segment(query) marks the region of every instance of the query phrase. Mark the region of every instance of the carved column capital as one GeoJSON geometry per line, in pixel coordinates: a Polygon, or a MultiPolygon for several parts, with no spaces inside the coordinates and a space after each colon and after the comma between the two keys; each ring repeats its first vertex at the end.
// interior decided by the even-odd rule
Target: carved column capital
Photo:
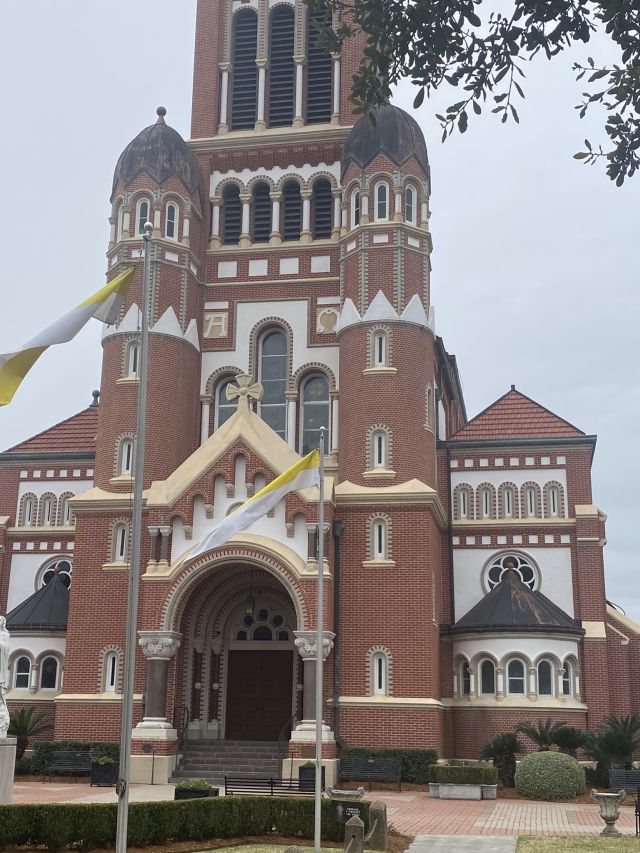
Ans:
{"type": "MultiPolygon", "coordinates": [[[[295,645],[300,655],[303,660],[311,660],[316,658],[317,652],[317,631],[294,631],[295,638],[295,645]]],[[[329,631],[323,631],[323,660],[326,660],[333,647],[334,633],[329,631]]]]}
{"type": "Polygon", "coordinates": [[[179,632],[163,631],[138,631],[139,645],[141,646],[144,656],[148,659],[153,658],[167,660],[171,659],[175,654],[181,643],[182,636],[179,632]]]}

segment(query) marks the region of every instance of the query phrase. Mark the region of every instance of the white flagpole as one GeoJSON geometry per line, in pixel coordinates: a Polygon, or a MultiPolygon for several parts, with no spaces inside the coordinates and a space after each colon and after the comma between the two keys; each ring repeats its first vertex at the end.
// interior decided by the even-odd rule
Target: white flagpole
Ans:
{"type": "Polygon", "coordinates": [[[316,721],[315,788],[314,841],[315,853],[321,853],[321,805],[322,793],[321,789],[322,767],[322,728],[323,706],[323,652],[324,618],[324,580],[323,576],[324,558],[324,463],[325,431],[322,427],[320,431],[319,456],[319,495],[318,518],[318,557],[317,602],[316,677],[315,713],[316,721]]]}
{"type": "Polygon", "coordinates": [[[144,273],[142,301],[138,404],[136,438],[134,452],[134,491],[129,558],[127,613],[121,718],[119,778],[116,789],[118,796],[116,843],[116,853],[126,853],[127,842],[130,764],[133,717],[133,701],[136,651],[137,645],[137,623],[140,576],[140,564],[145,434],[148,348],[148,311],[151,279],[152,247],[151,235],[153,225],[147,221],[144,227],[144,273]]]}

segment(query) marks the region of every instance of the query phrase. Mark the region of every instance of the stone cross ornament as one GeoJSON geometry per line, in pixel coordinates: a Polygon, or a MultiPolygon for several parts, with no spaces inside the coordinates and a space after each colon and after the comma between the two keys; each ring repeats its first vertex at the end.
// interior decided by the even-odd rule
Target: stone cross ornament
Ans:
{"type": "Polygon", "coordinates": [[[226,390],[226,396],[229,401],[238,398],[238,410],[249,411],[249,399],[260,401],[263,396],[263,386],[258,382],[254,382],[253,378],[249,374],[241,373],[236,375],[235,380],[238,385],[227,385],[226,390]]]}
{"type": "Polygon", "coordinates": [[[10,635],[6,627],[6,618],[0,615],[0,738],[6,738],[10,722],[10,717],[5,696],[9,688],[9,655],[10,635]]]}

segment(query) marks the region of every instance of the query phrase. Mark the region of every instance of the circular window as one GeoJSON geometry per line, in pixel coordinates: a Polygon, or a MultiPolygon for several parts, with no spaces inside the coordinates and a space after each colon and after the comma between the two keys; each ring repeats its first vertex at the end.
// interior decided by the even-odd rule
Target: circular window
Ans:
{"type": "Polygon", "coordinates": [[[250,615],[246,615],[243,619],[243,623],[248,627],[252,625],[254,621],[253,617],[250,615]]]}
{"type": "Polygon", "coordinates": [[[259,619],[263,621],[267,620],[269,615],[269,611],[267,609],[263,608],[259,610],[258,615],[259,619]]]}
{"type": "Polygon", "coordinates": [[[46,566],[41,578],[40,588],[50,583],[56,575],[59,575],[68,590],[71,584],[72,564],[70,560],[66,558],[61,558],[46,566]]]}
{"type": "Polygon", "coordinates": [[[485,570],[485,586],[489,591],[496,587],[503,579],[506,572],[511,570],[516,571],[523,583],[532,590],[536,589],[539,585],[539,573],[532,560],[521,554],[510,552],[494,557],[485,570]]]}
{"type": "Polygon", "coordinates": [[[283,624],[283,617],[280,615],[275,615],[272,621],[273,625],[277,627],[283,624]]]}

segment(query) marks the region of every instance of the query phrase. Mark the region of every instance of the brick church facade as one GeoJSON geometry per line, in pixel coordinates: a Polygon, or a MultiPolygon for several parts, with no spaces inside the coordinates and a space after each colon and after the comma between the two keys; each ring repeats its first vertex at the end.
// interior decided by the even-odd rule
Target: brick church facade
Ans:
{"type": "Polygon", "coordinates": [[[137,273],[118,323],[104,329],[101,393],[87,409],[0,454],[0,613],[7,613],[12,640],[9,704],[45,707],[54,719],[55,738],[116,740],[119,734],[137,396],[143,224],[153,223],[149,366],[141,577],[132,772],[146,780],[154,748],[157,773],[168,777],[175,767],[178,731],[190,741],[284,741],[291,761],[308,756],[314,736],[314,670],[317,573],[321,562],[326,584],[324,757],[330,769],[341,745],[435,747],[441,756],[474,757],[488,738],[525,720],[557,719],[582,728],[597,726],[603,716],[640,710],[640,627],[607,603],[604,580],[605,514],[594,504],[589,473],[596,440],[513,387],[480,414],[468,421],[455,360],[436,333],[430,290],[430,170],[424,137],[416,121],[394,105],[379,109],[375,125],[353,115],[347,96],[363,45],[354,37],[339,56],[327,56],[315,44],[315,27],[303,2],[198,0],[191,139],[187,143],[167,123],[164,111],[125,148],[115,169],[107,260],[109,279],[134,263],[137,273]],[[220,547],[191,560],[188,552],[232,509],[318,444],[320,426],[327,426],[325,560],[317,555],[318,490],[289,494],[273,512],[220,547]],[[238,388],[248,391],[249,405],[238,405],[238,388]]]}

